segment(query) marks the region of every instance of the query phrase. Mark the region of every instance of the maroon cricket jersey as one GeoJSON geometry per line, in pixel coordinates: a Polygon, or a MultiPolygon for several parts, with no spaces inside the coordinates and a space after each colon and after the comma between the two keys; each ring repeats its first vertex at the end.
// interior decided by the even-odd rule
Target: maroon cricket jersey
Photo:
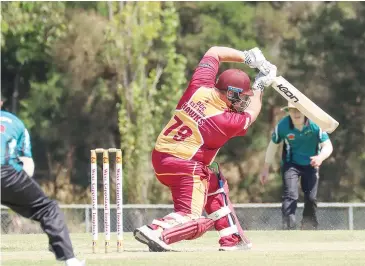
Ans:
{"type": "Polygon", "coordinates": [[[182,159],[203,162],[206,166],[212,163],[220,148],[232,137],[245,135],[250,124],[251,118],[250,113],[237,113],[230,110],[225,102],[220,99],[219,94],[214,88],[219,65],[219,61],[213,57],[209,56],[204,56],[195,70],[191,80],[176,108],[173,116],[158,137],[155,147],[156,151],[169,154],[182,159]]]}

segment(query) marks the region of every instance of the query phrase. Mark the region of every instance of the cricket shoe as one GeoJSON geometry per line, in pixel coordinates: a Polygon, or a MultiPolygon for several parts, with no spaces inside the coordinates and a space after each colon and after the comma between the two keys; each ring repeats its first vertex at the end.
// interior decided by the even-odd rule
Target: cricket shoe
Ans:
{"type": "Polygon", "coordinates": [[[236,244],[237,245],[231,246],[220,246],[219,251],[233,251],[244,250],[248,250],[252,248],[252,243],[246,243],[242,241],[241,241],[236,244]]]}
{"type": "Polygon", "coordinates": [[[65,265],[68,266],[85,266],[86,264],[85,260],[81,261],[77,260],[79,259],[74,258],[66,260],[65,265]]]}
{"type": "Polygon", "coordinates": [[[148,246],[149,247],[149,251],[156,252],[162,252],[173,251],[171,247],[163,241],[160,237],[161,233],[157,230],[153,230],[149,227],[146,225],[142,226],[142,227],[135,229],[133,233],[136,240],[148,246]]]}

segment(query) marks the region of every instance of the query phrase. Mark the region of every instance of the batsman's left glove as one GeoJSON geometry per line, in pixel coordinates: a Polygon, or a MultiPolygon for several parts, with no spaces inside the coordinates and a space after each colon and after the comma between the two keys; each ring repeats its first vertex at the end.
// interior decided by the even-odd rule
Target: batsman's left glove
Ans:
{"type": "Polygon", "coordinates": [[[270,61],[266,61],[265,64],[266,71],[265,72],[261,71],[258,73],[255,79],[254,83],[252,87],[255,90],[259,90],[263,91],[265,87],[267,87],[271,85],[275,78],[277,74],[277,67],[269,62],[270,61]],[[266,72],[267,74],[264,73],[266,72]]]}

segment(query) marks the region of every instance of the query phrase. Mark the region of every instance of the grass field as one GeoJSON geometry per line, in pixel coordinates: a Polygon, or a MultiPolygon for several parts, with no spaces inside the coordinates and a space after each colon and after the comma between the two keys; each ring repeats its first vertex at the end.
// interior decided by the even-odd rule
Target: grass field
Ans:
{"type": "MultiPolygon", "coordinates": [[[[319,265],[365,265],[365,231],[250,231],[246,233],[253,243],[253,249],[248,251],[218,252],[217,236],[216,232],[209,232],[199,239],[176,244],[174,248],[182,252],[154,253],[148,252],[147,248],[135,240],[129,232],[125,234],[124,252],[116,253],[116,246],[115,235],[112,235],[111,252],[105,255],[103,248],[103,235],[100,235],[97,254],[91,254],[91,236],[87,234],[75,234],[71,236],[77,257],[87,259],[87,265],[134,265],[162,266],[203,265],[215,266],[222,265],[260,265],[304,265],[308,266],[319,265]]],[[[45,235],[33,234],[35,235],[1,235],[1,247],[2,265],[20,266],[25,265],[29,266],[38,265],[47,266],[63,264],[54,260],[53,254],[47,251],[47,239],[45,235]]]]}

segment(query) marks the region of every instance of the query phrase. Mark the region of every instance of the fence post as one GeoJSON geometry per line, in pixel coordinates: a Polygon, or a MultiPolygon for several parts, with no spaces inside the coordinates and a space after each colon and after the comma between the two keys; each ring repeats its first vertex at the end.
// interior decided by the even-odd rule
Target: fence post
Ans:
{"type": "Polygon", "coordinates": [[[88,206],[86,206],[85,209],[85,229],[86,233],[89,233],[90,223],[90,214],[89,216],[90,211],[88,206]]]}
{"type": "Polygon", "coordinates": [[[353,215],[353,206],[350,205],[348,211],[349,228],[349,230],[353,230],[353,221],[354,223],[353,218],[354,218],[353,215]]]}

